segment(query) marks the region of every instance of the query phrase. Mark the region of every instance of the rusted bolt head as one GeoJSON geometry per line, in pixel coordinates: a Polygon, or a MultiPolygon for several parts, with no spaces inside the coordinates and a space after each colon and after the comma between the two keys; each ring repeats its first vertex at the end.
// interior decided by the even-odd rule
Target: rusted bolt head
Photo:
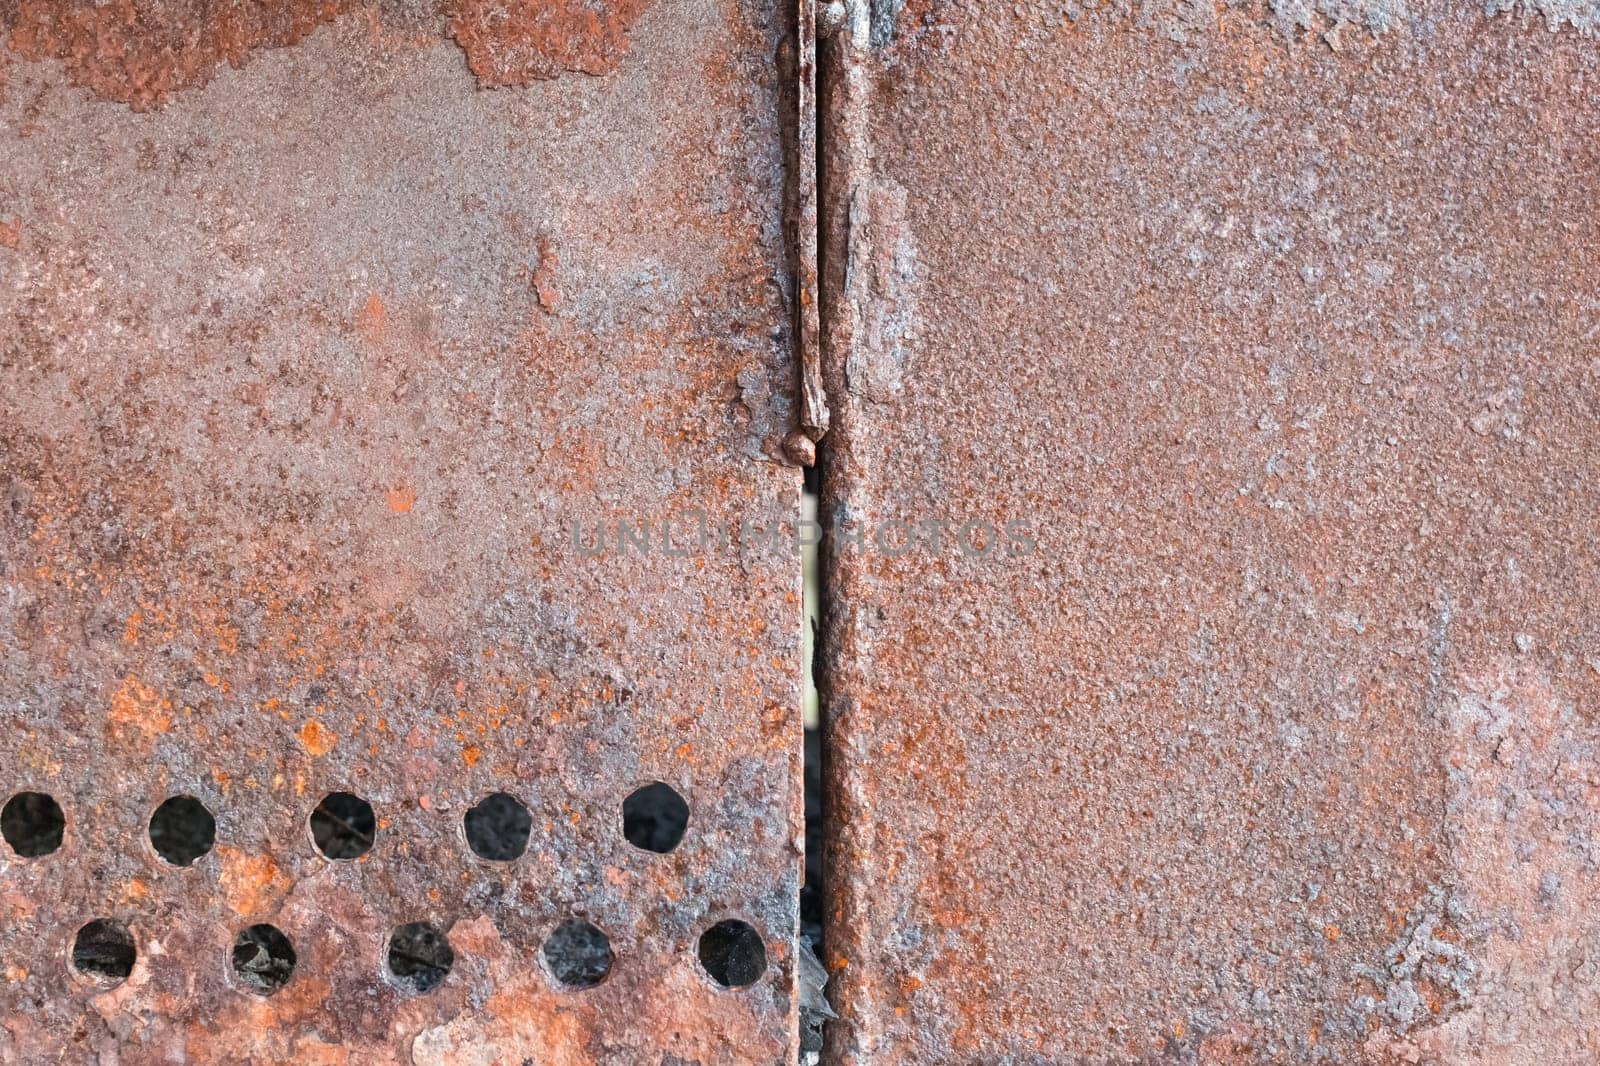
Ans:
{"type": "Polygon", "coordinates": [[[784,453],[789,460],[797,465],[809,467],[814,464],[816,456],[816,444],[804,430],[794,429],[787,434],[783,443],[784,453]]]}

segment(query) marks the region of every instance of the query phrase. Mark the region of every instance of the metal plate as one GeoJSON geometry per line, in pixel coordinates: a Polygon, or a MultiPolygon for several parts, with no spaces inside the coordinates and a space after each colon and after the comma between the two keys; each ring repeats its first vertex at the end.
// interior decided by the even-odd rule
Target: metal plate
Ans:
{"type": "Polygon", "coordinates": [[[832,410],[825,514],[869,532],[868,549],[836,535],[829,577],[831,897],[827,960],[835,975],[835,1061],[847,1063],[1288,1062],[1580,1062],[1600,1054],[1600,885],[1594,841],[1600,829],[1600,570],[1597,496],[1600,52],[1562,19],[1574,6],[1485,16],[1477,5],[1236,5],[1142,5],[1139,17],[1063,4],[975,5],[875,4],[876,24],[824,59],[825,311],[832,410]],[[952,536],[964,521],[1025,522],[1037,550],[965,552],[952,536]],[[926,520],[950,521],[943,549],[875,549],[870,530],[926,520]]]}
{"type": "Polygon", "coordinates": [[[0,695],[5,792],[48,792],[65,811],[65,843],[52,855],[0,860],[0,1061],[11,1063],[773,1063],[794,1054],[793,942],[800,871],[799,570],[791,553],[721,547],[667,554],[658,542],[662,520],[765,521],[794,512],[800,478],[777,457],[795,403],[782,229],[784,195],[773,9],[736,2],[503,5],[212,4],[129,0],[0,6],[9,47],[0,61],[0,695]],[[539,957],[545,936],[574,914],[606,931],[616,958],[606,981],[582,992],[561,988],[539,957]],[[692,811],[684,843],[666,856],[637,850],[622,837],[622,799],[654,779],[680,790],[692,811]],[[216,848],[185,869],[158,859],[145,830],[154,808],[175,793],[197,796],[216,816],[216,848]],[[528,852],[506,864],[476,859],[463,838],[464,812],[495,790],[515,794],[533,816],[528,852]],[[333,790],[357,792],[375,807],[377,844],[362,859],[331,862],[314,849],[307,816],[333,790]],[[413,995],[384,969],[390,929],[420,920],[446,932],[456,960],[438,990],[413,995]],[[764,940],[767,967],[747,989],[722,989],[700,967],[696,938],[723,917],[748,921],[764,940]],[[235,935],[258,921],[279,926],[297,952],[292,979],[274,996],[252,995],[229,965],[235,935]],[[72,972],[74,932],[97,917],[127,924],[139,952],[128,979],[106,991],[72,972]],[[615,523],[650,526],[651,550],[615,550],[615,523]],[[592,553],[596,522],[608,523],[607,551],[592,553]]]}

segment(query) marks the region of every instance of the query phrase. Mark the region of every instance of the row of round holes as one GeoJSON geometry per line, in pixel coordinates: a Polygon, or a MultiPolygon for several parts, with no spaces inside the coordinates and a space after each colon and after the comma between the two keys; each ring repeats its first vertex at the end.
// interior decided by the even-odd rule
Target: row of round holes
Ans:
{"type": "MultiPolygon", "coordinates": [[[[554,981],[565,990],[580,990],[597,986],[608,976],[615,958],[607,935],[587,920],[571,919],[552,930],[539,953],[554,981]]],[[[445,934],[431,924],[419,922],[396,927],[390,935],[385,963],[390,981],[408,992],[423,994],[438,988],[454,964],[455,954],[445,934]]],[[[759,979],[766,969],[766,950],[757,930],[739,919],[726,919],[703,931],[696,947],[701,967],[717,984],[725,988],[747,987],[759,979]]],[[[298,958],[288,937],[272,924],[255,924],[239,932],[232,945],[231,962],[234,974],[246,990],[269,996],[289,983],[298,958]]],[[[102,988],[115,987],[131,974],[139,951],[127,925],[111,919],[95,919],[77,930],[71,956],[74,970],[87,981],[102,988]]]]}
{"type": "MultiPolygon", "coordinates": [[[[657,853],[669,853],[682,841],[689,819],[689,807],[680,794],[663,782],[655,782],[634,791],[622,804],[623,835],[635,847],[657,853]]],[[[533,823],[527,805],[506,793],[492,793],[464,814],[463,825],[469,848],[482,859],[511,862],[525,852],[533,823]]],[[[162,859],[173,866],[189,866],[211,850],[215,842],[215,818],[202,802],[190,795],[168,797],[152,814],[149,824],[150,842],[162,859]]],[[[370,803],[350,792],[336,792],[326,795],[308,819],[317,849],[329,860],[355,859],[369,851],[376,841],[376,815],[370,803]]],[[[17,855],[30,858],[48,855],[61,847],[65,830],[65,814],[53,797],[36,791],[14,794],[0,811],[0,834],[17,855]]]]}

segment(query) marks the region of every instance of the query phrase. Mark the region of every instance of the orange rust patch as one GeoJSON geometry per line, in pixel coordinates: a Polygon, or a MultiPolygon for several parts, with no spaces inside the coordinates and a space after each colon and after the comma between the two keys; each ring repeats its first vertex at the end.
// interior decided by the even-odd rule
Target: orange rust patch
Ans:
{"type": "Polygon", "coordinates": [[[386,503],[391,510],[397,513],[408,513],[414,505],[416,500],[416,493],[414,488],[407,484],[402,483],[389,490],[386,494],[386,503]]]}
{"type": "Polygon", "coordinates": [[[387,335],[387,311],[382,299],[374,293],[369,295],[356,318],[356,325],[363,338],[372,344],[381,344],[387,335]]]}
{"type": "Polygon", "coordinates": [[[147,742],[169,730],[171,703],[130,673],[112,695],[108,715],[109,730],[117,738],[126,740],[135,736],[147,742]]]}
{"type": "Polygon", "coordinates": [[[335,747],[338,741],[337,735],[315,720],[307,720],[297,734],[304,749],[312,755],[319,757],[328,753],[335,747]]]}
{"type": "Polygon", "coordinates": [[[22,225],[21,219],[13,217],[9,222],[0,220],[0,246],[15,250],[20,246],[22,225]]]}
{"type": "Polygon", "coordinates": [[[221,859],[220,885],[225,902],[236,915],[245,916],[259,914],[268,909],[289,887],[289,881],[269,855],[247,854],[235,848],[219,846],[217,851],[221,859]]]}
{"type": "Polygon", "coordinates": [[[214,627],[213,632],[216,638],[218,650],[224,654],[231,655],[237,651],[237,647],[239,631],[236,627],[225,624],[214,627]]]}

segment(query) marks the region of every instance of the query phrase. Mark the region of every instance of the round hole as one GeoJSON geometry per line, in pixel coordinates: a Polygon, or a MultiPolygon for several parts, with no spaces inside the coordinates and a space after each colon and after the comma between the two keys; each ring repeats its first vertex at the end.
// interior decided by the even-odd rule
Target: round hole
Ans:
{"type": "Polygon", "coordinates": [[[607,935],[589,921],[574,919],[562,924],[550,933],[541,950],[545,964],[556,981],[567,989],[582,989],[598,985],[609,973],[614,958],[607,935]]]}
{"type": "Polygon", "coordinates": [[[728,988],[744,987],[753,984],[764,974],[767,964],[765,947],[758,932],[747,923],[736,919],[720,921],[701,934],[698,947],[699,960],[704,969],[718,984],[728,988]]]}
{"type": "Polygon", "coordinates": [[[215,839],[215,819],[203,803],[191,796],[173,796],[162,803],[154,812],[149,822],[149,834],[152,845],[160,857],[169,864],[181,867],[189,866],[212,849],[215,839]]]}
{"type": "Polygon", "coordinates": [[[261,995],[270,995],[288,984],[296,962],[296,954],[287,937],[272,924],[256,924],[239,933],[234,942],[232,952],[232,966],[237,977],[249,990],[261,995]]]}
{"type": "Polygon", "coordinates": [[[396,985],[412,993],[427,993],[438,987],[449,972],[454,962],[454,952],[444,934],[431,924],[416,922],[397,927],[392,933],[388,944],[387,963],[390,974],[396,985]]]}
{"type": "Polygon", "coordinates": [[[375,842],[376,820],[372,806],[362,798],[347,792],[333,792],[324,798],[310,816],[310,826],[316,847],[327,858],[335,860],[355,859],[368,852],[375,842]]]}
{"type": "Polygon", "coordinates": [[[12,796],[0,811],[0,834],[18,856],[31,858],[51,854],[61,846],[64,834],[65,820],[61,807],[51,796],[37,792],[21,792],[12,796]]]}
{"type": "Polygon", "coordinates": [[[683,838],[689,819],[689,806],[680,794],[670,786],[661,782],[655,782],[636,790],[625,799],[622,807],[624,836],[635,847],[657,853],[667,853],[676,848],[683,838]]]}
{"type": "Polygon", "coordinates": [[[71,959],[73,968],[80,976],[101,987],[112,987],[120,983],[130,975],[137,957],[137,951],[133,937],[127,926],[120,922],[108,919],[96,919],[79,928],[73,943],[71,959]]]}
{"type": "Polygon", "coordinates": [[[470,848],[478,857],[495,861],[508,861],[516,859],[526,851],[530,835],[532,822],[528,808],[516,798],[504,793],[493,793],[466,812],[464,819],[464,830],[470,848]]]}

